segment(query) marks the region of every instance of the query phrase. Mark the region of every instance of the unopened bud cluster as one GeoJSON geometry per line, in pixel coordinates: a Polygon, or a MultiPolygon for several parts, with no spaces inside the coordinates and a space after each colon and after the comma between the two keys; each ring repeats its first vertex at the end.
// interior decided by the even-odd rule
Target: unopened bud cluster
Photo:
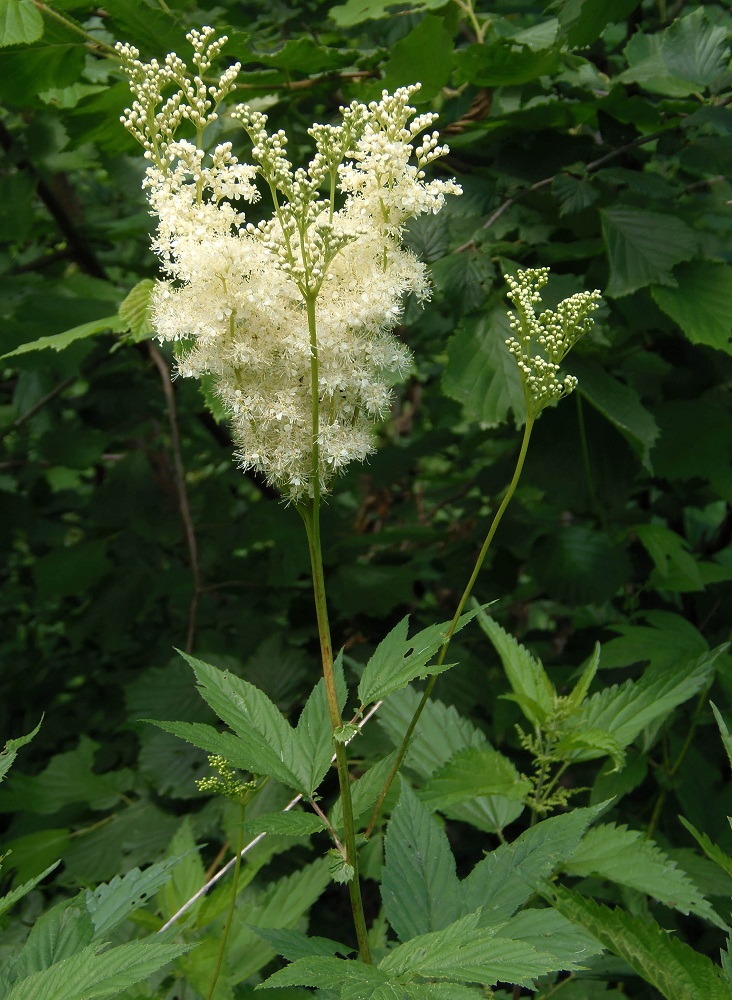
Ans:
{"type": "Polygon", "coordinates": [[[561,301],[555,310],[544,310],[537,317],[535,308],[542,303],[540,291],[548,281],[549,268],[519,270],[515,278],[509,275],[503,276],[511,289],[508,296],[516,308],[516,313],[509,313],[510,323],[514,335],[505,342],[517,363],[530,416],[535,417],[546,407],[556,402],[576,389],[577,379],[568,374],[562,378],[559,373],[561,362],[580,337],[592,327],[594,320],[591,315],[599,306],[601,300],[600,291],[581,292],[561,301]]]}
{"type": "Polygon", "coordinates": [[[407,292],[426,299],[429,289],[424,265],[401,246],[401,235],[407,219],[441,209],[446,195],[461,193],[454,181],[426,180],[423,167],[448,151],[429,130],[436,116],[416,113],[408,104],[418,85],[383,94],[379,101],[342,107],[340,124],[315,125],[309,130],[317,151],[307,167],[294,169],[287,157],[287,137],[283,131],[267,132],[267,116],[242,104],[231,113],[250,137],[252,164],[240,163],[229,141],[204,154],[202,134],[235,84],[238,64],[225,71],[216,84],[206,86],[203,78],[226,39],[214,40],[211,27],[187,35],[194,49],[192,78],[176,54],[143,65],[134,47],[118,45],[136,99],[122,121],[143,146],[149,163],[144,183],[159,224],[154,245],[169,279],[158,283],[153,297],[153,322],[160,339],[188,341],[191,345],[179,358],[180,375],[213,374],[217,392],[230,414],[242,467],[258,470],[295,500],[314,492],[313,396],[317,390],[317,445],[319,490],[327,489],[335,474],[351,461],[364,459],[373,449],[372,424],[389,409],[391,382],[409,368],[410,352],[393,336],[407,292]],[[261,222],[247,221],[239,205],[258,201],[257,175],[271,192],[275,212],[261,222]],[[187,120],[196,130],[196,142],[175,139],[177,128],[187,120]]]}

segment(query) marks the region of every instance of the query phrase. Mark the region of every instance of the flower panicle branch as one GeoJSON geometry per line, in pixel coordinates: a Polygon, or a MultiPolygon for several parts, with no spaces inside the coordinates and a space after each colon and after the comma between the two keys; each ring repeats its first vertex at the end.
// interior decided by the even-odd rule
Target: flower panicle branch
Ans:
{"type": "Polygon", "coordinates": [[[352,461],[364,460],[373,450],[373,424],[389,410],[392,383],[410,368],[410,352],[394,335],[407,293],[425,301],[430,292],[425,266],[401,245],[404,225],[411,217],[440,211],[447,195],[461,193],[454,180],[426,179],[425,167],[448,151],[432,128],[436,115],[416,112],[408,103],[420,85],[401,88],[365,105],[355,102],[342,109],[339,124],[314,124],[309,131],[316,151],[308,166],[294,168],[288,157],[285,131],[268,131],[266,115],[243,104],[233,109],[229,118],[241,124],[251,143],[251,163],[240,162],[229,140],[205,153],[202,132],[219,116],[221,105],[235,85],[238,63],[225,70],[215,85],[202,80],[226,40],[207,27],[186,36],[194,49],[192,73],[176,54],[144,64],[132,45],[117,46],[136,100],[121,120],[142,145],[149,163],[144,182],[158,225],[154,246],[166,275],[153,292],[152,321],[161,340],[184,341],[178,361],[179,375],[213,375],[215,390],[229,414],[241,466],[264,474],[270,483],[296,502],[315,495],[316,464],[319,493],[327,492],[336,476],[352,461]],[[247,220],[241,206],[259,201],[258,176],[270,190],[274,211],[264,219],[247,220]],[[196,141],[176,137],[184,122],[195,129],[196,141]],[[317,441],[313,441],[313,395],[317,395],[317,441]],[[311,361],[317,350],[317,385],[313,385],[311,361]],[[312,343],[313,315],[318,343],[312,343]]]}
{"type": "Polygon", "coordinates": [[[516,277],[504,275],[509,287],[508,296],[516,310],[509,313],[509,325],[514,334],[504,342],[517,363],[526,399],[528,416],[534,420],[543,409],[557,402],[576,388],[577,380],[573,375],[559,376],[561,363],[574,345],[594,324],[593,313],[600,307],[601,295],[598,290],[580,292],[561,301],[555,310],[545,309],[537,315],[536,307],[541,304],[541,290],[548,282],[549,268],[518,270],[516,277]]]}

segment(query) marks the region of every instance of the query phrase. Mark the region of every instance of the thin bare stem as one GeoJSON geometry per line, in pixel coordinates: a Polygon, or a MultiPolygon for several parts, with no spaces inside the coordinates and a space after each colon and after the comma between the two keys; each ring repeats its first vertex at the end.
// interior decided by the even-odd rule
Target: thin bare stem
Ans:
{"type": "Polygon", "coordinates": [[[208,991],[206,995],[206,1000],[212,1000],[215,988],[219,978],[228,938],[232,924],[236,901],[241,863],[243,843],[243,827],[245,806],[241,805],[238,825],[237,846],[234,861],[234,872],[232,882],[231,893],[227,915],[218,951],[214,974],[208,991]]]}
{"type": "Polygon", "coordinates": [[[192,518],[185,480],[185,470],[182,458],[181,442],[178,424],[176,403],[171,381],[168,365],[158,349],[148,341],[148,349],[150,357],[159,372],[167,409],[174,466],[175,487],[189,555],[189,562],[193,580],[193,592],[189,607],[185,646],[185,651],[190,653],[193,648],[195,636],[196,620],[200,597],[203,590],[196,536],[192,518]]]}
{"type": "MultiPolygon", "coordinates": [[[[523,468],[535,419],[534,415],[528,415],[526,421],[522,442],[513,475],[502,501],[494,516],[470,578],[461,597],[442,646],[439,651],[437,661],[438,666],[444,662],[448,647],[461,615],[482,567],[498,527],[517,487],[523,468]]],[[[397,754],[395,761],[380,794],[365,835],[370,836],[392,783],[404,759],[412,736],[423,710],[433,691],[438,675],[434,674],[427,684],[421,700],[410,722],[397,754]]]]}

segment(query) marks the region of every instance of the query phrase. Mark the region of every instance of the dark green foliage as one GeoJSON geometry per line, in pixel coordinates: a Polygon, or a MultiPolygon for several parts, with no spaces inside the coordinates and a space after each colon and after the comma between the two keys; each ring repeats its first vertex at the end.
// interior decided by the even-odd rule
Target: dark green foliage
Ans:
{"type": "MultiPolygon", "coordinates": [[[[237,808],[197,789],[211,752],[270,780],[248,807],[246,832],[268,836],[245,857],[233,934],[215,1000],[245,999],[266,976],[282,998],[313,996],[384,1000],[469,1000],[483,981],[507,999],[519,985],[540,997],[729,998],[732,987],[725,928],[732,918],[729,895],[705,896],[732,863],[730,760],[732,573],[732,214],[731,14],[724,3],[558,0],[551,4],[497,0],[470,17],[457,2],[364,0],[201,6],[189,0],[111,0],[100,8],[74,0],[0,0],[0,430],[0,708],[2,853],[0,1000],[206,997],[228,904],[227,879],[178,919],[173,938],[156,936],[237,840],[237,808]],[[386,697],[377,714],[349,744],[357,825],[364,833],[426,679],[446,669],[416,729],[402,772],[361,852],[376,966],[355,962],[347,907],[329,883],[326,827],[344,825],[329,769],[333,746],[319,665],[305,537],[299,519],[258,477],[237,471],[228,430],[210,386],[169,379],[174,355],[153,340],[148,296],[156,276],[140,151],[118,120],[131,98],[112,44],[130,40],[147,59],[186,49],[185,31],[213,20],[229,37],[220,62],[242,62],[240,100],[256,101],[289,136],[293,163],[310,155],[309,124],[336,120],[338,105],[421,79],[418,110],[436,109],[451,154],[436,167],[465,188],[441,214],[413,222],[405,241],[430,267],[432,302],[406,304],[400,335],[414,352],[414,367],[379,432],[379,453],[338,481],[322,517],[334,647],[344,647],[343,719],[386,697]],[[489,611],[459,633],[442,666],[435,655],[493,515],[511,475],[525,413],[521,384],[508,351],[504,273],[551,265],[546,307],[580,290],[599,288],[605,300],[595,328],[566,361],[578,392],[539,418],[519,489],[497,535],[474,595],[489,611]],[[295,791],[323,810],[280,813],[295,791]]],[[[245,159],[244,135],[223,115],[219,130],[245,159]]]]}

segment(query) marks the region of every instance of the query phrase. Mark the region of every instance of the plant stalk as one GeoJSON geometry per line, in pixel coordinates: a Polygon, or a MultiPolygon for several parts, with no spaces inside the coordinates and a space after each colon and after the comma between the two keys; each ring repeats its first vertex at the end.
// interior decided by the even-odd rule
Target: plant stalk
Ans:
{"type": "Polygon", "coordinates": [[[241,868],[241,859],[243,847],[243,828],[245,807],[243,803],[240,808],[234,870],[232,880],[231,895],[224,928],[218,951],[216,964],[213,977],[208,991],[205,1000],[210,1000],[213,996],[222,966],[228,937],[232,922],[236,901],[239,877],[241,868]]]}
{"type": "MultiPolygon", "coordinates": [[[[535,421],[535,416],[529,413],[526,420],[521,446],[512,478],[501,503],[494,516],[470,578],[461,597],[436,660],[438,667],[444,663],[448,647],[461,615],[474,586],[502,518],[515,492],[522,473],[532,431],[535,421]]],[[[421,700],[410,722],[399,749],[396,759],[378,799],[373,815],[365,833],[366,837],[370,836],[392,783],[404,759],[412,736],[423,710],[431,695],[439,675],[433,674],[427,684],[421,700]]]]}
{"type": "MultiPolygon", "coordinates": [[[[297,508],[304,521],[308,541],[323,672],[328,707],[334,736],[343,725],[336,687],[322,557],[320,529],[320,508],[321,492],[319,458],[319,410],[317,333],[315,309],[315,296],[311,295],[306,300],[311,350],[312,426],[312,498],[297,504],[297,508]]],[[[371,964],[371,960],[358,869],[358,858],[346,745],[334,738],[336,764],[342,805],[346,861],[353,869],[353,876],[348,884],[351,906],[360,955],[364,963],[371,964]]]]}

